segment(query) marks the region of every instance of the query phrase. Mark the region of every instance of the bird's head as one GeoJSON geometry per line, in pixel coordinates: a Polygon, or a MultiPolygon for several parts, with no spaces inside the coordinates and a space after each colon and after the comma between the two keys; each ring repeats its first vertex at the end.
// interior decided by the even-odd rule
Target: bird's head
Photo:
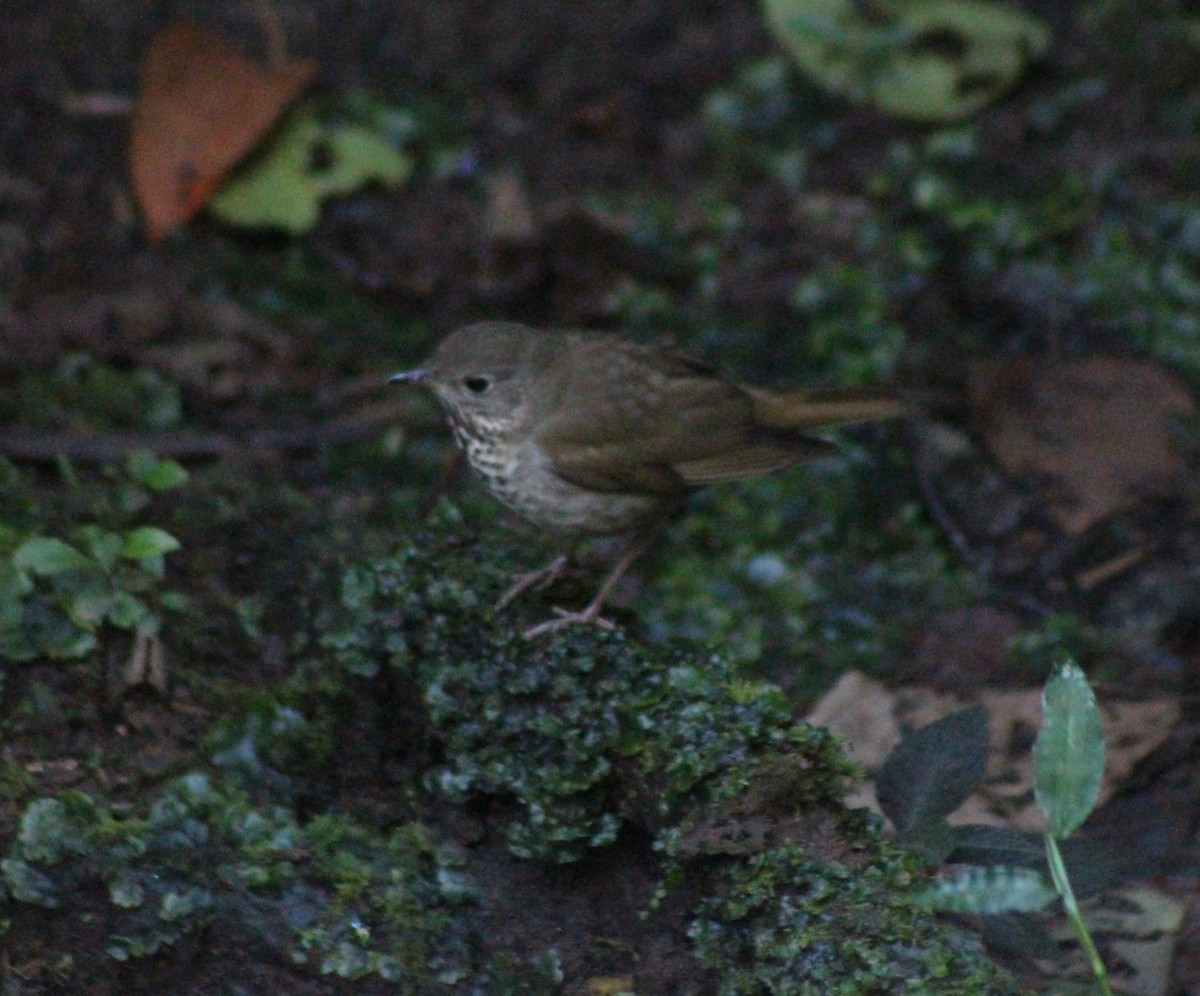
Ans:
{"type": "Polygon", "coordinates": [[[484,322],[463,327],[452,333],[440,343],[426,363],[416,369],[396,374],[389,379],[389,383],[415,383],[429,388],[452,415],[468,423],[503,423],[515,417],[525,407],[531,376],[531,360],[545,344],[546,334],[516,323],[484,322]]]}

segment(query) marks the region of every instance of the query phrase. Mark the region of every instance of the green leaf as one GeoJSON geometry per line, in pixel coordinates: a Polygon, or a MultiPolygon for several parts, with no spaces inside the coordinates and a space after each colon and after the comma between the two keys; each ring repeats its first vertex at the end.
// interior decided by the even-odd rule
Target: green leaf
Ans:
{"type": "Polygon", "coordinates": [[[171,611],[182,611],[188,604],[187,596],[182,593],[175,591],[162,591],[158,597],[158,604],[164,609],[171,611]]]}
{"type": "Polygon", "coordinates": [[[163,555],[180,549],[180,542],[170,534],[156,527],[146,526],[132,530],[125,535],[121,551],[123,557],[133,560],[142,560],[163,555]]]}
{"type": "Polygon", "coordinates": [[[126,469],[131,478],[153,491],[160,492],[179,487],[188,480],[188,472],[176,461],[169,459],[160,459],[149,451],[137,451],[129,456],[126,462],[126,469]]]}
{"type": "Polygon", "coordinates": [[[873,5],[869,18],[855,0],[763,0],[764,12],[773,33],[801,70],[829,91],[860,103],[869,103],[887,114],[920,121],[945,121],[965,117],[998,98],[1019,79],[1029,62],[1046,52],[1052,37],[1043,23],[1022,11],[983,0],[893,0],[873,5]]]}
{"type": "Polygon", "coordinates": [[[982,707],[977,705],[951,714],[908,735],[891,752],[877,775],[876,788],[880,806],[901,833],[909,832],[938,820],[958,808],[982,781],[985,769],[988,734],[986,715],[982,707]]]}
{"type": "Polygon", "coordinates": [[[21,599],[33,590],[33,583],[29,578],[27,573],[18,569],[11,561],[0,560],[0,618],[4,618],[4,613],[11,610],[12,606],[18,606],[21,599]]]}
{"type": "Polygon", "coordinates": [[[119,907],[127,909],[136,908],[142,905],[145,900],[145,889],[134,873],[128,870],[123,870],[118,877],[108,884],[109,894],[113,903],[119,907]]]}
{"type": "Polygon", "coordinates": [[[1013,912],[1034,912],[1043,908],[1055,899],[1057,894],[1043,875],[1030,869],[1004,866],[969,867],[957,875],[937,880],[917,895],[917,901],[922,905],[942,911],[994,914],[1013,912]]]}
{"type": "Polygon", "coordinates": [[[53,879],[27,861],[17,858],[0,859],[0,871],[11,895],[16,901],[52,908],[60,906],[62,901],[53,879]]]}
{"type": "Polygon", "coordinates": [[[72,623],[87,630],[93,630],[100,626],[113,607],[115,597],[105,586],[95,585],[73,594],[67,602],[66,608],[72,623]]]}
{"type": "Polygon", "coordinates": [[[319,197],[350,193],[370,182],[377,181],[389,186],[398,186],[407,180],[412,170],[411,160],[373,132],[365,128],[352,126],[330,128],[326,133],[327,146],[332,165],[327,171],[314,173],[314,186],[319,197]]]}
{"type": "Polygon", "coordinates": [[[73,536],[104,571],[110,571],[121,554],[122,538],[118,533],[92,525],[88,525],[79,528],[73,536]]]}
{"type": "MultiPolygon", "coordinates": [[[[944,861],[953,864],[988,865],[1006,865],[1030,868],[1049,876],[1043,835],[1021,832],[1004,827],[967,824],[953,827],[954,846],[944,861]]],[[[1083,897],[1095,894],[1111,886],[1119,879],[1123,864],[1114,853],[1101,843],[1081,838],[1064,841],[1060,850],[1076,896],[1083,897]]]]}
{"type": "Polygon", "coordinates": [[[73,547],[59,539],[48,537],[31,537],[21,544],[12,554],[12,562],[15,567],[33,574],[47,576],[70,571],[82,570],[95,566],[91,560],[73,547]]]}
{"type": "Polygon", "coordinates": [[[896,843],[919,858],[930,867],[936,867],[944,864],[954,847],[954,830],[941,815],[897,832],[896,843]]]}
{"type": "Polygon", "coordinates": [[[35,800],[29,804],[21,818],[18,840],[23,858],[44,864],[54,865],[70,854],[82,853],[86,848],[86,843],[77,820],[73,819],[70,809],[62,800],[46,797],[35,800]]]}
{"type": "Polygon", "coordinates": [[[1043,693],[1043,723],[1033,748],[1035,799],[1048,818],[1051,833],[1057,838],[1066,838],[1081,825],[1093,808],[1098,797],[1105,761],[1105,749],[1099,712],[1094,695],[1082,671],[1074,664],[1066,663],[1048,682],[1043,693]]]}
{"type": "Polygon", "coordinates": [[[109,621],[118,628],[129,630],[140,630],[154,615],[142,600],[126,592],[117,592],[112,600],[108,615],[109,621]]]}
{"type": "Polygon", "coordinates": [[[225,184],[209,202],[209,209],[224,222],[243,227],[281,229],[296,236],[310,230],[318,219],[321,200],[331,195],[350,192],[374,180],[393,187],[406,182],[413,168],[412,159],[365,129],[353,127],[326,127],[311,112],[301,111],[288,116],[275,143],[246,170],[225,184]]]}

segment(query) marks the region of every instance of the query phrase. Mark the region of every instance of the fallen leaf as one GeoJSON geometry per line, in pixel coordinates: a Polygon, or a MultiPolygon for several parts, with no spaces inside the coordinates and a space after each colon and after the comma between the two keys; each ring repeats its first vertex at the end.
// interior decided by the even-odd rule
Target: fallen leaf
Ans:
{"type": "Polygon", "coordinates": [[[994,101],[1014,85],[1030,63],[1048,51],[1052,38],[1049,28],[1028,13],[982,0],[892,0],[867,10],[853,0],[761,0],[767,24],[799,69],[827,90],[855,102],[871,104],[886,114],[913,120],[937,122],[961,119],[994,101]]]}
{"type": "Polygon", "coordinates": [[[1173,418],[1195,414],[1195,402],[1184,386],[1168,372],[1152,363],[1119,357],[1098,356],[1065,364],[1026,359],[978,364],[969,377],[968,388],[976,425],[990,452],[1013,475],[1041,475],[1051,480],[1046,509],[1067,533],[1078,534],[1142,498],[1174,494],[1187,471],[1186,460],[1171,436],[1173,418]]]}
{"type": "Polygon", "coordinates": [[[307,59],[287,60],[277,67],[260,67],[246,60],[220,36],[192,23],[169,24],[154,36],[147,51],[132,120],[130,163],[135,195],[145,217],[149,238],[158,239],[192,217],[202,208],[230,170],[252,148],[316,71],[317,62],[307,59]]]}
{"type": "Polygon", "coordinates": [[[302,110],[289,115],[276,140],[248,169],[231,179],[212,197],[209,207],[225,223],[252,228],[276,228],[297,236],[312,228],[318,221],[321,201],[329,196],[345,194],[374,180],[388,186],[398,186],[407,180],[413,168],[411,157],[391,147],[384,139],[364,127],[345,125],[324,125],[310,112],[302,110]]]}
{"type": "Polygon", "coordinates": [[[813,725],[829,729],[845,739],[847,753],[854,762],[870,772],[876,770],[901,739],[901,731],[896,716],[896,697],[883,684],[858,672],[846,672],[838,681],[815,705],[806,720],[813,725]]]}

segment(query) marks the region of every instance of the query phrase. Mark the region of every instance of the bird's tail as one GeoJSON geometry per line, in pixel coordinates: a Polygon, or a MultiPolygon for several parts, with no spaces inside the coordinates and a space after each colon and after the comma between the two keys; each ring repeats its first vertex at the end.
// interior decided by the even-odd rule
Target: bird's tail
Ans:
{"type": "Polygon", "coordinates": [[[802,388],[778,390],[752,387],[747,389],[754,399],[757,419],[764,427],[802,431],[843,424],[882,420],[912,414],[912,408],[897,392],[888,388],[802,388]]]}

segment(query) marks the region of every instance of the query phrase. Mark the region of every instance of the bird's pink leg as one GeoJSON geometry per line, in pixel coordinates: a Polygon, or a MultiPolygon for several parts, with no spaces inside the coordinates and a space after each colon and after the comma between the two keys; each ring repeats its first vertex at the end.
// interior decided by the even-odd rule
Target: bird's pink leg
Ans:
{"type": "Polygon", "coordinates": [[[547,564],[537,570],[518,575],[511,586],[495,604],[494,611],[498,612],[503,609],[522,593],[531,587],[539,589],[547,587],[559,578],[565,571],[569,561],[569,553],[561,552],[547,564]]]}
{"type": "Polygon", "coordinates": [[[616,585],[648,544],[650,535],[644,534],[635,538],[613,567],[590,603],[581,610],[570,611],[555,607],[556,617],[528,629],[522,634],[526,640],[577,625],[594,625],[607,630],[615,630],[615,624],[600,615],[602,607],[616,585]]]}

